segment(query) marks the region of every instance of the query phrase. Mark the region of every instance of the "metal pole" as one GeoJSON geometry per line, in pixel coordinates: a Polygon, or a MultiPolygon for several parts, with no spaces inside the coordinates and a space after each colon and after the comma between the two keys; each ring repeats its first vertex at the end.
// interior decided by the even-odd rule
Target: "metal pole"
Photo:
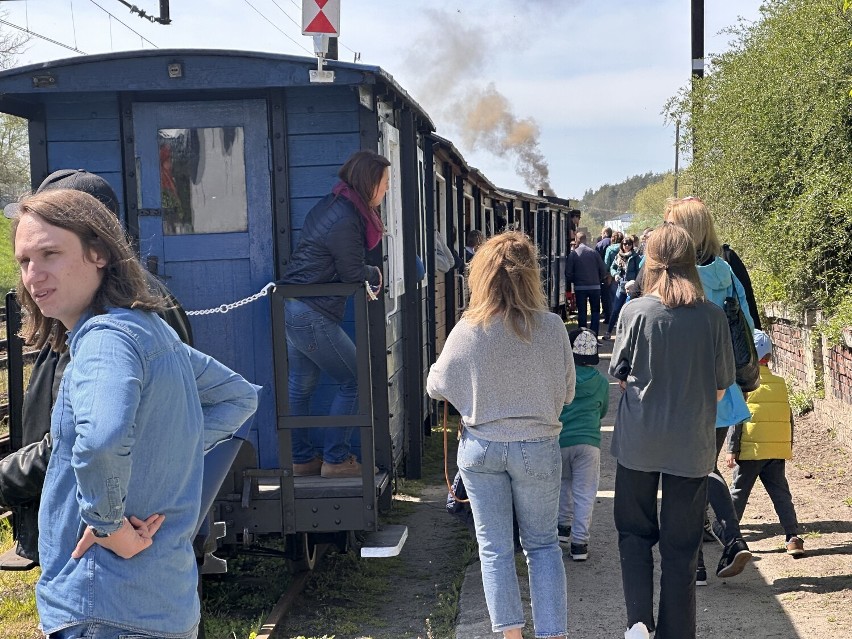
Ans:
{"type": "Polygon", "coordinates": [[[704,74],[704,0],[691,0],[691,30],[692,78],[703,78],[704,74]]]}
{"type": "Polygon", "coordinates": [[[679,164],[679,139],[680,135],[679,131],[680,127],[680,122],[678,119],[676,122],[675,157],[674,168],[674,184],[673,195],[676,199],[678,196],[678,186],[679,164]]]}

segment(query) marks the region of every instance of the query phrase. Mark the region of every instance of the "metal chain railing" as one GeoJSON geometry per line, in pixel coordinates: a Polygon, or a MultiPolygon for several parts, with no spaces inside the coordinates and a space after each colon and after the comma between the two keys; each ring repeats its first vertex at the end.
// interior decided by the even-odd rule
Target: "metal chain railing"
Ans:
{"type": "Polygon", "coordinates": [[[219,313],[223,314],[240,307],[251,303],[263,297],[268,295],[270,289],[275,286],[275,282],[269,282],[257,293],[235,302],[223,304],[217,307],[206,309],[185,312],[189,316],[197,316],[214,314],[219,313]]]}

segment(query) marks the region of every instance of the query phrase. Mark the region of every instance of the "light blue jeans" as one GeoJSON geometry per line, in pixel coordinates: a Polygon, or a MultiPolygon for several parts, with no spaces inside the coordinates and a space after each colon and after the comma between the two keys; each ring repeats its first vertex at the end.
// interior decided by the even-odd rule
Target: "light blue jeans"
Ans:
{"type": "Polygon", "coordinates": [[[519,527],[521,544],[527,559],[535,636],[539,638],[560,637],[567,634],[567,593],[565,571],[557,534],[557,519],[560,487],[561,457],[557,437],[514,442],[497,442],[480,439],[465,430],[458,451],[458,463],[470,501],[475,523],[485,596],[494,633],[523,627],[525,623],[514,560],[513,525],[513,508],[519,527]]]}
{"type": "MultiPolygon", "coordinates": [[[[301,301],[287,298],[285,305],[285,316],[289,374],[288,385],[291,415],[310,416],[311,397],[319,382],[321,373],[325,373],[339,385],[335,393],[328,411],[328,415],[351,415],[357,411],[357,366],[355,345],[339,324],[301,301]]],[[[322,457],[324,461],[333,464],[344,462],[350,454],[350,440],[354,427],[330,427],[324,429],[322,457]]],[[[310,439],[310,429],[302,428],[292,430],[293,462],[304,463],[311,461],[316,455],[310,439]]]]}
{"type": "Polygon", "coordinates": [[[184,634],[154,634],[124,629],[100,622],[78,624],[47,635],[47,639],[196,639],[198,635],[198,626],[188,633],[184,634]]]}
{"type": "Polygon", "coordinates": [[[588,544],[590,537],[590,529],[594,505],[599,484],[600,472],[600,447],[586,444],[581,444],[561,448],[562,466],[561,491],[559,505],[559,524],[571,526],[571,542],[577,544],[588,544]]]}

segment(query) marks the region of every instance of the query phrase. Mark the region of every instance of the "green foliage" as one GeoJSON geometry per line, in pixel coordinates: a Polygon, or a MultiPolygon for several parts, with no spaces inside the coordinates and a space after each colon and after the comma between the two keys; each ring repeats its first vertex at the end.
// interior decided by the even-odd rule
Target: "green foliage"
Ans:
{"type": "Polygon", "coordinates": [[[647,186],[659,180],[660,174],[649,172],[642,175],[634,175],[617,184],[605,184],[596,190],[589,189],[585,192],[580,204],[584,216],[592,219],[591,223],[584,220],[585,225],[592,229],[597,225],[602,227],[605,220],[612,219],[621,215],[630,210],[631,203],[638,192],[647,186]]]}
{"type": "MultiPolygon", "coordinates": [[[[1,633],[5,637],[16,637],[16,639],[39,639],[44,636],[38,629],[38,618],[35,601],[35,584],[40,574],[40,570],[36,569],[27,572],[7,571],[0,571],[0,617],[3,621],[1,633]]],[[[13,547],[11,526],[8,520],[0,520],[0,552],[4,552],[13,547]]]]}
{"type": "MultiPolygon", "coordinates": [[[[658,176],[658,180],[641,189],[632,200],[630,208],[634,215],[633,220],[626,230],[630,233],[639,234],[646,228],[654,228],[662,223],[665,204],[667,199],[675,195],[675,177],[673,172],[668,172],[658,176]]],[[[678,177],[677,189],[678,195],[682,197],[692,192],[693,187],[690,174],[682,172],[678,177]]]]}
{"type": "Polygon", "coordinates": [[[9,290],[15,288],[18,280],[18,268],[15,262],[10,237],[10,220],[0,215],[0,294],[4,295],[9,290]]]}
{"type": "Polygon", "coordinates": [[[30,189],[29,151],[28,140],[28,128],[26,120],[6,114],[0,114],[0,197],[5,201],[15,200],[30,189]]]}
{"type": "Polygon", "coordinates": [[[790,406],[794,416],[801,416],[813,410],[815,400],[824,398],[824,390],[821,388],[799,388],[789,379],[787,379],[788,395],[790,406]]]}
{"type": "Polygon", "coordinates": [[[840,302],[835,308],[832,315],[818,326],[820,333],[825,336],[830,347],[841,343],[843,330],[848,327],[852,327],[852,287],[850,287],[842,297],[840,302]]]}
{"type": "Polygon", "coordinates": [[[731,243],[747,264],[760,301],[784,300],[796,308],[820,308],[832,315],[852,289],[852,270],[844,242],[852,233],[852,105],[846,91],[852,77],[852,59],[848,44],[852,35],[852,24],[837,0],[786,0],[763,5],[761,21],[741,24],[731,31],[737,40],[730,51],[712,59],[712,72],[689,91],[684,91],[668,105],[669,118],[688,122],[681,130],[695,134],[684,141],[694,160],[690,169],[698,193],[704,198],[716,218],[721,239],[731,243]]]}

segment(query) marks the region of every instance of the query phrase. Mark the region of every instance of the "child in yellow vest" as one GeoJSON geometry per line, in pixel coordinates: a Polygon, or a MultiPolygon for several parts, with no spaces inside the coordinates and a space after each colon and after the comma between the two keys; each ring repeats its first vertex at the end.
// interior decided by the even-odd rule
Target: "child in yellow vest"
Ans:
{"type": "Polygon", "coordinates": [[[772,351],[772,345],[769,336],[761,330],[754,330],[754,339],[760,365],[761,386],[747,397],[748,407],[752,414],[752,420],[732,427],[726,465],[734,469],[731,493],[737,516],[741,519],[753,486],[759,477],[772,502],[786,536],[786,552],[795,557],[804,556],[803,540],[798,536],[798,524],[794,506],[785,473],[785,460],[792,458],[792,444],[793,422],[785,381],[780,377],[772,374],[768,366],[772,351]]]}

